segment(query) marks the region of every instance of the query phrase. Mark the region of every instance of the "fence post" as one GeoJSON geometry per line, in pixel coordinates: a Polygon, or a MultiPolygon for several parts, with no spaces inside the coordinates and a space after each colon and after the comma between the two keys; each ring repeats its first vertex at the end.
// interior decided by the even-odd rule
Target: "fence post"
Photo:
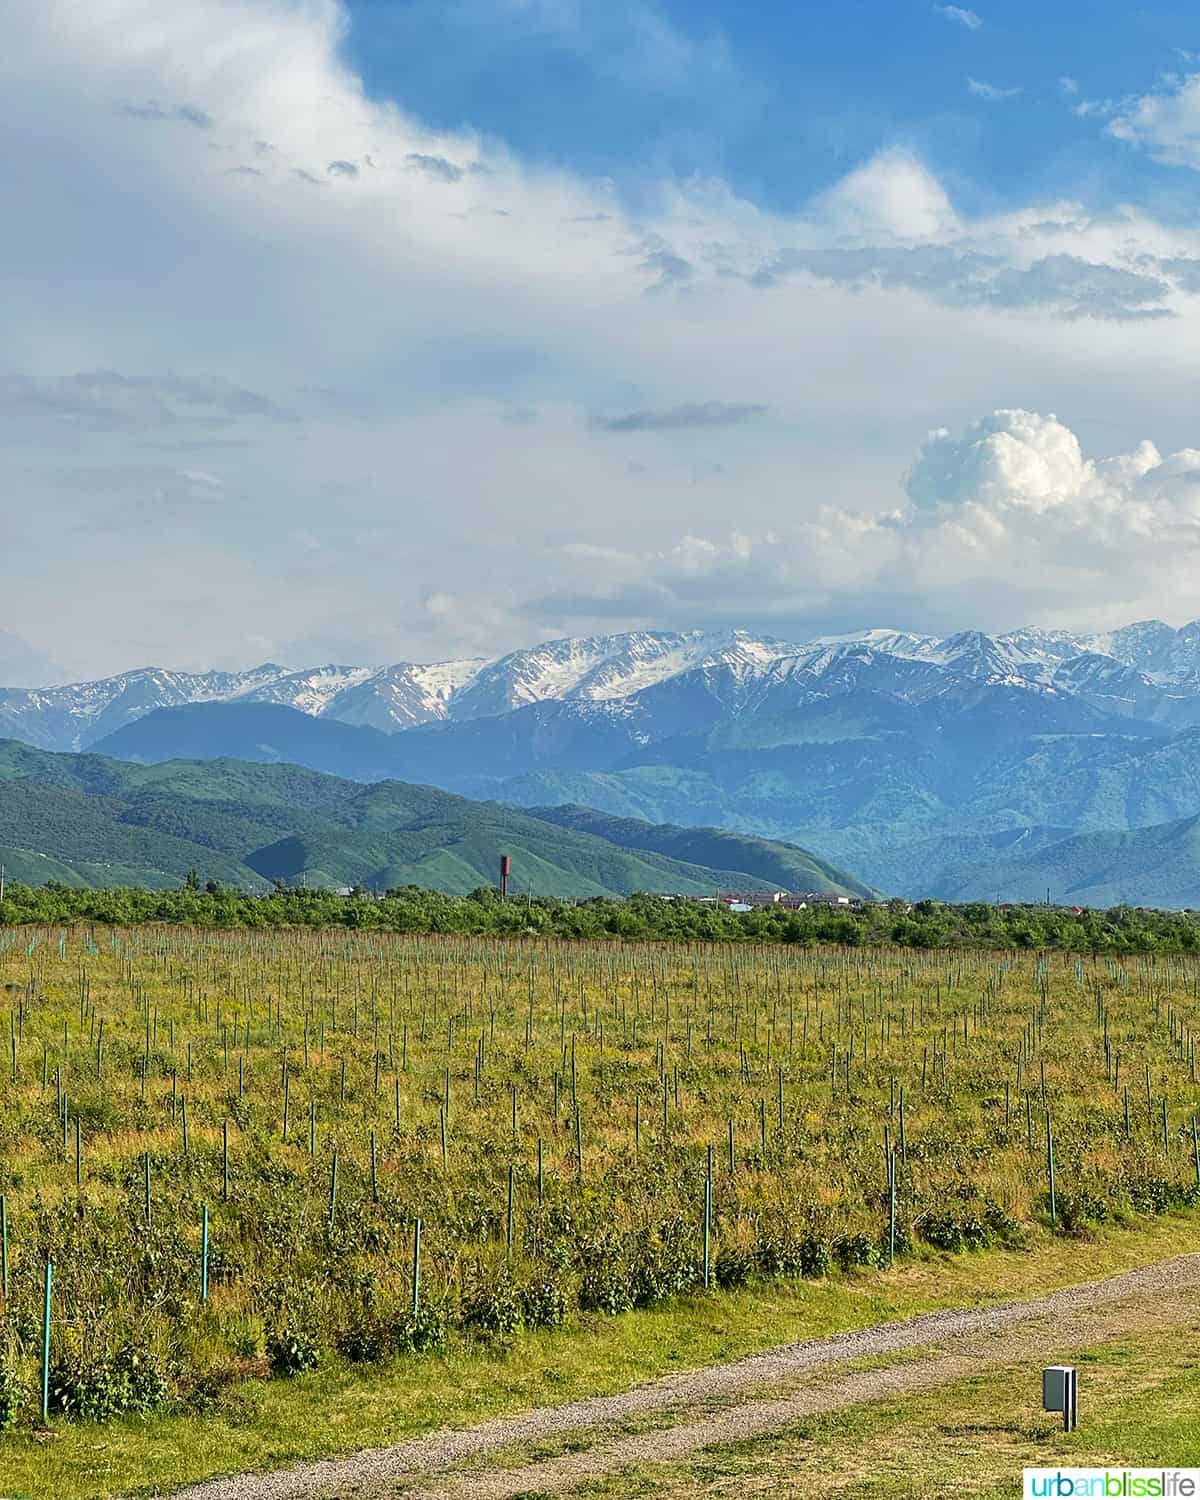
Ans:
{"type": "Polygon", "coordinates": [[[43,1318],[41,1411],[43,1424],[49,1420],[49,1387],[52,1287],[52,1262],[47,1260],[45,1269],[44,1286],[44,1314],[43,1318]]]}
{"type": "Polygon", "coordinates": [[[209,1206],[205,1204],[202,1211],[201,1283],[201,1304],[206,1303],[208,1299],[209,1239],[209,1206]]]}
{"type": "Polygon", "coordinates": [[[1050,1218],[1052,1226],[1056,1225],[1057,1219],[1056,1206],[1053,1140],[1050,1113],[1047,1109],[1046,1118],[1046,1139],[1050,1218]]]}
{"type": "Polygon", "coordinates": [[[9,1261],[8,1238],[8,1207],[7,1196],[0,1195],[0,1279],[2,1283],[3,1298],[7,1302],[9,1294],[9,1261]]]}
{"type": "Polygon", "coordinates": [[[412,1270],[412,1311],[415,1317],[419,1309],[422,1221],[419,1216],[414,1223],[412,1270]]]}
{"type": "Polygon", "coordinates": [[[706,1290],[710,1288],[711,1282],[711,1223],[712,1201],[712,1180],[710,1175],[706,1175],[704,1186],[704,1213],[703,1234],[704,1286],[706,1290]]]}

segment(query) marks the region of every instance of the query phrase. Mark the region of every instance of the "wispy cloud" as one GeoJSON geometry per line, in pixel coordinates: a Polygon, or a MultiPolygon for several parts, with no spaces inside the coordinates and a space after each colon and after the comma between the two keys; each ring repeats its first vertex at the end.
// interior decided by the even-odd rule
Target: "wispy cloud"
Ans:
{"type": "Polygon", "coordinates": [[[968,91],[977,97],[990,101],[1001,101],[1013,98],[1022,93],[1022,86],[1002,87],[968,76],[967,81],[968,91]]]}
{"type": "Polygon", "coordinates": [[[149,100],[141,104],[127,103],[121,106],[122,113],[139,119],[185,123],[201,129],[211,129],[214,124],[213,118],[205,111],[190,105],[164,105],[156,100],[149,100]]]}
{"type": "Polygon", "coordinates": [[[940,4],[935,6],[935,10],[948,20],[971,31],[980,30],[984,24],[983,19],[972,9],[966,8],[951,4],[940,4]]]}
{"type": "Polygon", "coordinates": [[[0,376],[0,427],[10,422],[32,434],[34,427],[50,424],[59,430],[138,431],[183,424],[222,425],[241,419],[291,420],[295,414],[261,395],[219,378],[197,377],[126,375],[111,371],[96,371],[45,379],[16,375],[0,376]]]}
{"type": "Polygon", "coordinates": [[[769,408],[763,403],[734,403],[710,401],[702,403],[687,404],[665,409],[649,409],[636,411],[614,418],[601,420],[597,425],[609,432],[653,431],[734,425],[764,414],[769,408]]]}
{"type": "Polygon", "coordinates": [[[489,168],[481,162],[473,161],[465,165],[461,165],[441,155],[413,152],[409,152],[405,158],[406,165],[411,169],[419,171],[436,180],[451,184],[459,182],[468,174],[479,175],[488,175],[489,168]]]}
{"type": "Polygon", "coordinates": [[[1067,75],[1063,75],[1058,80],[1059,89],[1065,96],[1076,96],[1080,91],[1080,85],[1077,79],[1067,75]]]}
{"type": "Polygon", "coordinates": [[[857,290],[868,288],[911,289],[947,306],[1015,310],[1039,308],[1068,319],[1095,318],[1119,321],[1162,318],[1170,314],[1165,304],[1170,288],[1161,278],[1117,266],[1096,263],[1065,253],[1043,256],[1024,266],[1007,264],[1002,258],[977,250],[965,250],[946,245],[918,245],[893,247],[784,249],[748,277],[752,285],[767,289],[798,273],[857,290]]]}

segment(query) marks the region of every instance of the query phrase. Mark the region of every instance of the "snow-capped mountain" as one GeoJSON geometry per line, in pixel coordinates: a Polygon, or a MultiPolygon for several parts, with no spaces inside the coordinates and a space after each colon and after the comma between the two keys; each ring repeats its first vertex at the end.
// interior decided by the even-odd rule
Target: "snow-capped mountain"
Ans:
{"type": "Polygon", "coordinates": [[[765,669],[775,660],[798,651],[801,647],[735,630],[721,633],[701,632],[676,633],[642,632],[556,641],[508,655],[483,667],[448,703],[446,716],[454,720],[497,715],[528,704],[549,699],[607,700],[625,697],[700,667],[726,665],[765,669]]]}
{"type": "Polygon", "coordinates": [[[744,631],[636,632],[552,641],[494,658],[373,667],[329,664],[294,671],[270,662],[244,672],[185,673],[150,667],[91,682],[44,689],[0,689],[0,734],[48,749],[80,750],[155,709],[210,702],[258,702],[284,705],[311,716],[396,733],[439,721],[463,723],[553,701],[604,706],[607,716],[640,715],[651,691],[658,730],[678,711],[680,731],[721,713],[776,712],[819,699],[866,691],[916,705],[977,683],[1077,698],[1101,713],[1177,728],[1200,724],[1200,621],[1178,629],[1150,620],[1099,634],[1030,628],[994,635],[968,629],[943,638],[880,628],[793,643],[744,631]]]}
{"type": "Polygon", "coordinates": [[[0,735],[52,750],[74,750],[88,745],[154,709],[201,702],[226,701],[267,688],[285,674],[286,669],[272,663],[241,672],[182,673],[156,668],[139,669],[97,681],[40,689],[0,689],[0,735]]]}

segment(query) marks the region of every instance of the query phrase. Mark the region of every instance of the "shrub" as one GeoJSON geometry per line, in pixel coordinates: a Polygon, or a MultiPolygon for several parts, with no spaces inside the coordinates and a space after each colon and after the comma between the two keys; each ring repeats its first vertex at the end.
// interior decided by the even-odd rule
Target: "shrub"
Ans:
{"type": "Polygon", "coordinates": [[[751,1278],[754,1268],[754,1261],[750,1253],[736,1246],[729,1246],[721,1249],[716,1259],[715,1274],[717,1283],[723,1290],[733,1290],[745,1286],[751,1278]]]}
{"type": "Polygon", "coordinates": [[[19,1374],[9,1362],[0,1362],[0,1431],[11,1430],[17,1423],[21,1409],[27,1397],[27,1390],[19,1374]]]}
{"type": "Polygon", "coordinates": [[[521,1293],[506,1273],[497,1283],[478,1286],[464,1307],[464,1321],[467,1326],[493,1336],[506,1336],[517,1332],[523,1324],[523,1310],[521,1293]]]}
{"type": "Polygon", "coordinates": [[[800,1242],[798,1248],[798,1258],[801,1274],[809,1278],[818,1278],[827,1276],[832,1268],[832,1252],[830,1244],[824,1237],[817,1235],[809,1235],[800,1242]]]}
{"type": "Polygon", "coordinates": [[[694,1227],[681,1218],[642,1232],[631,1263],[631,1290],[634,1305],[640,1307],[650,1306],[667,1299],[697,1284],[699,1278],[694,1227]]]}
{"type": "Polygon", "coordinates": [[[415,1313],[408,1313],[394,1327],[393,1336],[396,1347],[401,1352],[423,1353],[443,1347],[446,1341],[449,1324],[448,1311],[442,1303],[429,1302],[421,1305],[415,1313]]]}
{"type": "Polygon", "coordinates": [[[273,1375],[291,1377],[315,1369],[320,1361],[320,1349],[315,1339],[302,1328],[289,1324],[271,1334],[267,1339],[266,1350],[269,1365],[273,1375]]]}
{"type": "Polygon", "coordinates": [[[376,1362],[383,1359],[392,1351],[393,1341],[390,1330],[378,1319],[367,1314],[361,1314],[335,1336],[335,1344],[339,1353],[354,1363],[376,1362]]]}
{"type": "Polygon", "coordinates": [[[956,1216],[950,1213],[940,1213],[930,1212],[923,1216],[918,1225],[921,1236],[926,1242],[935,1248],[952,1252],[958,1252],[965,1248],[961,1223],[956,1216]]]}
{"type": "Polygon", "coordinates": [[[877,1248],[868,1236],[862,1233],[839,1236],[833,1243],[833,1254],[842,1270],[847,1271],[853,1268],[871,1266],[877,1264],[879,1259],[877,1248]]]}
{"type": "Polygon", "coordinates": [[[523,1321],[525,1326],[530,1329],[559,1327],[565,1322],[567,1311],[567,1298],[561,1286],[555,1279],[547,1276],[532,1282],[522,1288],[520,1296],[523,1321]]]}
{"type": "Polygon", "coordinates": [[[630,1310],[634,1304],[628,1275],[623,1266],[609,1262],[592,1265],[585,1273],[580,1285],[579,1300],[582,1309],[614,1315],[630,1310]]]}
{"type": "Polygon", "coordinates": [[[103,1422],[128,1414],[146,1414],[161,1408],[168,1402],[169,1390],[164,1372],[145,1346],[131,1341],[121,1346],[112,1354],[84,1355],[78,1345],[72,1347],[50,1368],[49,1393],[51,1410],[68,1417],[103,1422]]]}

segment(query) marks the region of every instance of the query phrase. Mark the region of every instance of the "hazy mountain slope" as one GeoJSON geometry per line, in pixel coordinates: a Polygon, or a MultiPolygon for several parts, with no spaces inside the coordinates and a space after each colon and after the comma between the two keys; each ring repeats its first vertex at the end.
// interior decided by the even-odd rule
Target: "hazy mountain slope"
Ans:
{"type": "Polygon", "coordinates": [[[1142,828],[1098,831],[1075,835],[1028,853],[1023,851],[998,860],[986,871],[976,865],[940,872],[930,893],[948,900],[994,900],[998,889],[1011,901],[1042,901],[1049,894],[1054,903],[1093,906],[1128,904],[1174,908],[1200,908],[1200,816],[1142,828]]]}
{"type": "MultiPolygon", "coordinates": [[[[798,846],[776,843],[717,828],[686,828],[609,816],[578,805],[531,809],[534,816],[562,827],[595,834],[627,847],[646,850],[695,864],[750,869],[777,886],[794,891],[828,891],[846,888],[846,874],[798,846]]],[[[866,897],[872,894],[869,886],[859,885],[848,892],[866,897]]]]}

